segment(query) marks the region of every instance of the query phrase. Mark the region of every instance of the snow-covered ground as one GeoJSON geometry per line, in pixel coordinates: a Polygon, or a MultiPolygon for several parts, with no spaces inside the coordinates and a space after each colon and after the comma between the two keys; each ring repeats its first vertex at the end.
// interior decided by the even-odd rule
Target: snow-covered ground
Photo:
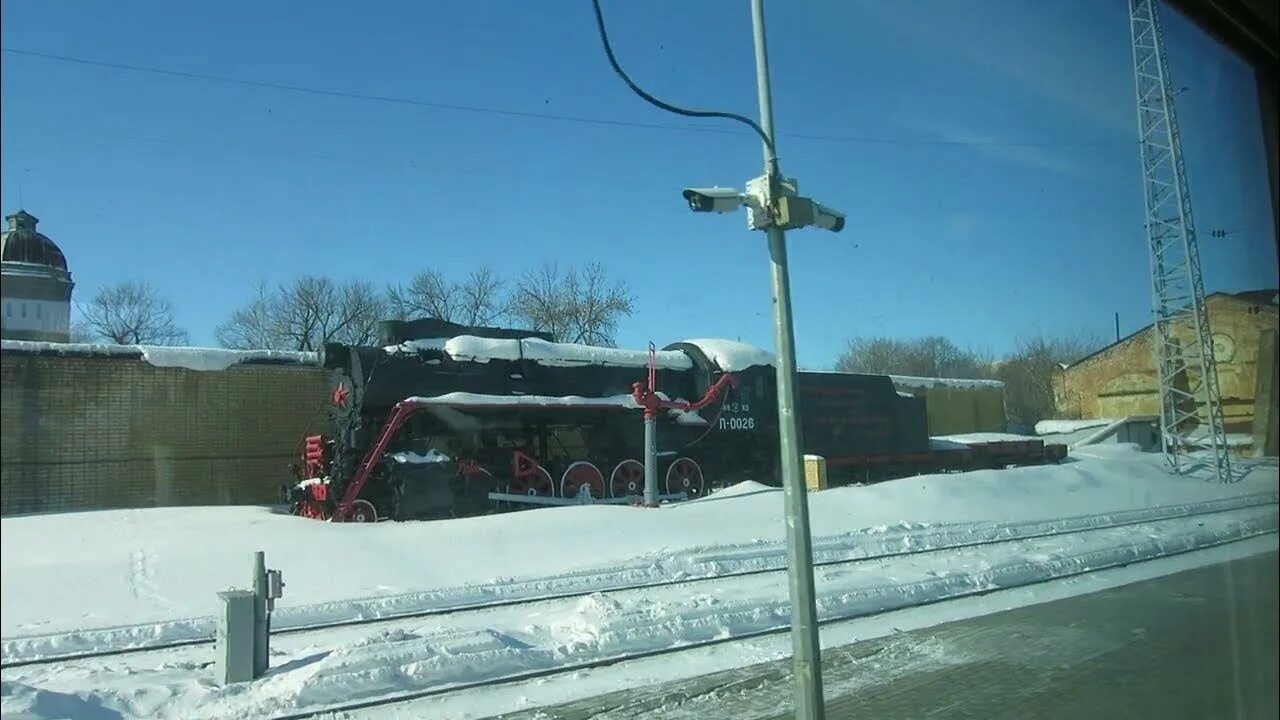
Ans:
{"type": "MultiPolygon", "coordinates": [[[[262,549],[288,583],[276,617],[276,627],[512,598],[600,588],[597,594],[276,638],[273,674],[247,688],[213,688],[208,646],[4,670],[3,716],[138,717],[258,716],[551,668],[719,637],[736,637],[787,623],[785,576],[769,573],[625,591],[618,587],[781,566],[781,492],[747,483],[701,500],[654,510],[601,505],[557,508],[463,520],[365,525],[326,524],[247,507],[156,509],[5,518],[0,523],[2,634],[6,660],[196,633],[209,634],[217,590],[248,585],[251,553],[262,549]]],[[[1276,549],[1276,462],[1252,464],[1240,482],[1228,486],[1167,474],[1159,457],[1113,445],[1079,449],[1062,465],[909,478],[876,485],[835,489],[810,496],[816,559],[830,561],[943,547],[955,549],[823,567],[817,574],[820,615],[829,618],[901,608],[1251,537],[1243,542],[1143,564],[1169,572],[1224,556],[1276,549]],[[1187,509],[1222,511],[1179,520],[1187,509]],[[1003,538],[1010,543],[972,546],[973,542],[1003,538]],[[1037,536],[1038,532],[1078,531],[1071,535],[1037,536]]],[[[699,651],[666,662],[671,677],[757,661],[758,654],[699,651]],[[690,666],[691,657],[718,658],[690,666]]],[[[472,716],[520,707],[518,692],[495,704],[454,703],[431,717],[472,716]]],[[[538,703],[618,686],[584,690],[573,680],[538,695],[538,703]]],[[[1032,603],[1063,591],[1065,581],[1054,581],[1020,600],[1032,603]]]]}
{"type": "MultiPolygon", "coordinates": [[[[259,507],[162,508],[11,517],[0,520],[0,604],[0,637],[205,616],[215,611],[216,591],[247,584],[252,551],[265,550],[270,567],[283,569],[288,585],[281,608],[558,574],[635,562],[638,557],[665,557],[676,551],[783,541],[780,491],[763,487],[740,486],[724,493],[655,511],[607,505],[553,508],[460,520],[366,525],[328,524],[281,514],[259,507]]],[[[1242,482],[1226,486],[1167,474],[1157,456],[1129,452],[1124,445],[1076,450],[1069,464],[908,478],[864,487],[837,488],[812,497],[811,522],[815,537],[836,536],[853,530],[913,523],[1037,520],[1199,501],[1276,489],[1276,466],[1256,467],[1242,482]]]]}

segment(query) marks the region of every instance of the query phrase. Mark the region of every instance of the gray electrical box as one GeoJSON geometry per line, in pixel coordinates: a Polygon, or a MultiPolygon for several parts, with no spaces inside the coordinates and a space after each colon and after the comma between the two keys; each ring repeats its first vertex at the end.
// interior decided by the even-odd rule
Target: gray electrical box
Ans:
{"type": "Polygon", "coordinates": [[[253,591],[241,590],[230,590],[218,593],[222,605],[218,618],[216,641],[215,680],[220,685],[254,680],[255,632],[255,605],[257,598],[253,591]]]}

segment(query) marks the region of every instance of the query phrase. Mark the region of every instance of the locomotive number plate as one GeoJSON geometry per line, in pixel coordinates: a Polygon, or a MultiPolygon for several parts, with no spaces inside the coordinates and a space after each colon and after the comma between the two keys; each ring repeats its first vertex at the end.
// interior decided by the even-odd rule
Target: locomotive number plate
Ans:
{"type": "Polygon", "coordinates": [[[718,427],[722,430],[751,430],[755,429],[756,423],[754,417],[749,416],[745,417],[720,417],[718,427]]]}

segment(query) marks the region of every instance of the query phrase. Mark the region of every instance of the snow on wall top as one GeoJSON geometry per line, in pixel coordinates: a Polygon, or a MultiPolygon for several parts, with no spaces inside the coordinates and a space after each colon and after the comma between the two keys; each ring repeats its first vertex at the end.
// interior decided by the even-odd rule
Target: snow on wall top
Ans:
{"type": "Polygon", "coordinates": [[[996,380],[964,379],[954,378],[939,378],[893,375],[888,375],[897,388],[927,389],[932,388],[951,388],[955,389],[964,388],[1004,388],[1003,382],[996,380]]]}
{"type": "MultiPolygon", "coordinates": [[[[525,359],[549,366],[571,366],[594,365],[643,368],[648,366],[649,356],[647,351],[632,350],[566,343],[553,343],[538,338],[500,339],[464,335],[446,339],[415,340],[384,348],[388,353],[415,352],[425,349],[442,350],[455,360],[485,363],[492,359],[505,360],[525,359]]],[[[659,351],[654,355],[657,367],[663,369],[686,370],[692,368],[692,360],[680,351],[659,351]]]]}
{"type": "Polygon", "coordinates": [[[156,367],[176,367],[199,371],[211,371],[224,370],[241,363],[268,362],[303,364],[316,364],[319,358],[315,352],[298,352],[267,350],[234,350],[218,348],[178,347],[84,343],[62,343],[4,340],[0,344],[0,350],[8,352],[78,356],[111,356],[138,357],[156,367]]]}
{"type": "Polygon", "coordinates": [[[776,365],[774,354],[750,345],[732,340],[703,338],[686,340],[684,342],[697,347],[724,372],[737,372],[753,366],[772,366],[776,365]]]}

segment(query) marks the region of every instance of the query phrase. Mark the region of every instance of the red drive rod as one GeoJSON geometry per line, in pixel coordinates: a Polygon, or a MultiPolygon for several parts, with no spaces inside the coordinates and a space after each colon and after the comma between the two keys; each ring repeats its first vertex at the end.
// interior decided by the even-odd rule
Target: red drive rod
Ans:
{"type": "Polygon", "coordinates": [[[643,408],[645,419],[655,419],[661,409],[676,409],[687,412],[697,411],[713,403],[729,387],[738,388],[738,381],[735,375],[726,373],[707,389],[702,398],[695,402],[664,399],[660,397],[653,386],[652,372],[648,383],[638,382],[632,384],[632,398],[643,408]]]}
{"type": "Polygon", "coordinates": [[[693,403],[679,400],[674,401],[661,398],[657,393],[656,382],[656,347],[651,341],[648,348],[649,357],[647,383],[635,382],[632,386],[632,398],[643,408],[645,420],[655,420],[660,409],[677,409],[687,412],[700,410],[716,400],[727,386],[737,389],[738,383],[737,378],[729,373],[725,373],[709,388],[701,399],[693,403]]]}

